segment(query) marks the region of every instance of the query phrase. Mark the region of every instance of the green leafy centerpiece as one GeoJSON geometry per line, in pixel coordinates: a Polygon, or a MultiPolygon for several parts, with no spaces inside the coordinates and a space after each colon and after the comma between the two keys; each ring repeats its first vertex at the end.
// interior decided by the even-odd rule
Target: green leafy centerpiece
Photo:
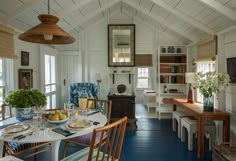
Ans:
{"type": "Polygon", "coordinates": [[[195,76],[193,86],[195,88],[199,88],[200,93],[203,95],[203,103],[204,111],[213,111],[214,109],[214,95],[218,93],[222,90],[228,85],[229,81],[229,77],[227,74],[214,72],[209,72],[205,73],[199,72],[195,74],[195,76]]]}
{"type": "Polygon", "coordinates": [[[10,106],[14,108],[16,108],[16,118],[21,121],[23,120],[32,119],[33,117],[33,107],[38,106],[36,107],[44,106],[47,104],[46,100],[46,96],[38,90],[34,89],[19,89],[8,93],[10,94],[6,97],[5,102],[10,106]]]}

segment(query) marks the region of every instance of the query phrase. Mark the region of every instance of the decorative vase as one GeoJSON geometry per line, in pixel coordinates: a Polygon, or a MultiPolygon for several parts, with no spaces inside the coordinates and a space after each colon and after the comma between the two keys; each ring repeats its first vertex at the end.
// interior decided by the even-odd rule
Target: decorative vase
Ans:
{"type": "Polygon", "coordinates": [[[29,107],[31,108],[16,108],[16,119],[18,119],[20,121],[28,120],[33,118],[34,114],[33,107],[29,107]]]}
{"type": "Polygon", "coordinates": [[[205,96],[203,98],[203,103],[204,111],[206,111],[210,112],[214,111],[214,96],[207,96],[209,97],[205,96]]]}

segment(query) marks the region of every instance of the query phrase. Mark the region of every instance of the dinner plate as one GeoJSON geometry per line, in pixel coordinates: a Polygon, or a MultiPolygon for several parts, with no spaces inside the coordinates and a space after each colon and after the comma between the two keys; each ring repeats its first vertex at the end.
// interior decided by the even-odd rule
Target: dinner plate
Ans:
{"type": "Polygon", "coordinates": [[[3,132],[7,134],[12,134],[22,132],[29,129],[30,127],[30,125],[28,124],[19,124],[15,125],[12,125],[7,127],[3,129],[3,132]]]}
{"type": "Polygon", "coordinates": [[[85,120],[80,120],[82,121],[74,121],[67,124],[67,127],[71,129],[78,129],[87,127],[91,126],[91,123],[90,122],[85,120]]]}

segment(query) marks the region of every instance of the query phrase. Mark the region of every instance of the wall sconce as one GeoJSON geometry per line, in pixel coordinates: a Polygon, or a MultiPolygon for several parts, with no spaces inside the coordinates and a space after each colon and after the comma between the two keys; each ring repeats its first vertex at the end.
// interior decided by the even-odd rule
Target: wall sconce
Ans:
{"type": "Polygon", "coordinates": [[[193,103],[194,102],[193,98],[192,83],[194,83],[194,77],[195,73],[193,72],[189,72],[185,73],[185,81],[188,85],[189,83],[189,87],[187,101],[189,103],[193,103]]]}

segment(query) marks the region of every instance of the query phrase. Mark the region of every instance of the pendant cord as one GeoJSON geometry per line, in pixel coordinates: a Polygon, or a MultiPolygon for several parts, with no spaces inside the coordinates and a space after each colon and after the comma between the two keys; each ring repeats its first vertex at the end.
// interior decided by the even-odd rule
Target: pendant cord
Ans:
{"type": "Polygon", "coordinates": [[[49,0],[48,1],[48,14],[50,14],[50,4],[49,0]]]}

